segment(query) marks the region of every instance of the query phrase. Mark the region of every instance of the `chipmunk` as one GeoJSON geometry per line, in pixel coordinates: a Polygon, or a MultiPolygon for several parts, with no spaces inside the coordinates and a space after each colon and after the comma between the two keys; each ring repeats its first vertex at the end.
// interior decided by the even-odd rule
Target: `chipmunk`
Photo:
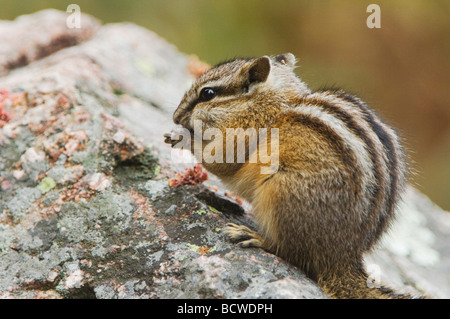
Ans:
{"type": "MultiPolygon", "coordinates": [[[[174,123],[183,125],[194,136],[194,122],[201,120],[201,133],[210,128],[219,128],[224,134],[227,128],[278,128],[278,141],[270,142],[268,137],[257,142],[277,143],[278,169],[271,174],[262,174],[260,168],[267,163],[256,162],[250,163],[247,156],[245,162],[203,162],[203,166],[221,179],[225,186],[248,201],[252,206],[254,218],[258,226],[258,232],[241,225],[229,224],[223,229],[226,235],[243,247],[259,247],[274,253],[302,270],[333,298],[410,298],[410,295],[401,295],[388,288],[368,288],[368,278],[363,265],[363,254],[371,250],[393,220],[396,206],[406,183],[407,170],[406,159],[398,137],[394,130],[383,122],[361,99],[340,89],[313,91],[294,73],[296,58],[292,53],[286,53],[274,57],[238,58],[218,64],[199,77],[184,96],[173,116],[174,123]]],[[[175,144],[180,140],[166,133],[166,143],[175,144]]],[[[260,149],[256,148],[252,152],[259,153],[260,149]]],[[[205,149],[205,141],[199,146],[205,149]]],[[[195,154],[194,145],[191,150],[195,154]]]]}

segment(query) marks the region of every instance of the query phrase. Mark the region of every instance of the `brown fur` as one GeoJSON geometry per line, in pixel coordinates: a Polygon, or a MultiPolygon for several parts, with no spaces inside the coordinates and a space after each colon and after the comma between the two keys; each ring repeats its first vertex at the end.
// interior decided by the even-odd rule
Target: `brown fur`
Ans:
{"type": "Polygon", "coordinates": [[[359,99],[340,90],[331,90],[312,93],[294,73],[295,57],[289,53],[269,59],[268,57],[237,59],[220,64],[201,76],[184,97],[174,115],[174,121],[192,130],[194,120],[203,120],[203,130],[212,127],[219,128],[225,137],[226,128],[279,128],[279,170],[271,175],[261,174],[260,168],[264,163],[204,163],[206,169],[220,177],[227,186],[252,204],[255,221],[259,226],[258,232],[230,223],[225,229],[226,234],[244,247],[261,247],[276,254],[302,269],[334,298],[404,298],[387,288],[373,289],[367,287],[367,277],[362,266],[363,254],[371,249],[388,226],[394,215],[395,206],[405,183],[405,170],[404,157],[395,132],[385,124],[359,99]],[[218,96],[208,101],[199,100],[201,89],[206,87],[217,88],[218,96]]]}

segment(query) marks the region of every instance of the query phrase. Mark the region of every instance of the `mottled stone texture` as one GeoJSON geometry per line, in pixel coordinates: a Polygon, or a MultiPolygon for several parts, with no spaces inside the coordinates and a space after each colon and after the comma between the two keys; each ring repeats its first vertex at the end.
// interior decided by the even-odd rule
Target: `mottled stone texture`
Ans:
{"type": "MultiPolygon", "coordinates": [[[[169,187],[168,179],[190,165],[174,164],[169,146],[163,144],[163,134],[172,128],[171,116],[184,91],[205,65],[193,57],[187,56],[150,31],[129,23],[102,25],[96,19],[83,15],[81,29],[67,29],[66,13],[48,10],[9,21],[0,21],[0,185],[0,298],[326,298],[323,292],[297,269],[275,256],[257,249],[241,249],[224,239],[220,229],[229,221],[251,225],[251,208],[243,208],[235,198],[229,195],[213,176],[203,184],[169,187]]],[[[436,207],[417,191],[411,188],[398,225],[391,233],[394,238],[368,258],[371,269],[380,270],[380,279],[402,289],[416,289],[437,297],[449,297],[449,215],[436,207]]]]}

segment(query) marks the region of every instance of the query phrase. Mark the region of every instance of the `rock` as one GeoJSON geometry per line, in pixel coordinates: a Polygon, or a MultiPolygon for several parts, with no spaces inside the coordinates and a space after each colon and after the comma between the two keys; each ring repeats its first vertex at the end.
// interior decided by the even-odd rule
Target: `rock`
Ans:
{"type": "Polygon", "coordinates": [[[83,14],[81,18],[83,26],[82,28],[68,28],[66,23],[67,15],[61,13],[53,10],[45,10],[34,14],[21,16],[13,21],[0,21],[0,34],[3,42],[0,51],[0,75],[4,75],[16,68],[21,67],[47,56],[61,49],[78,44],[89,39],[97,30],[100,26],[99,22],[88,15],[83,14]]]}
{"type": "MultiPolygon", "coordinates": [[[[168,180],[192,164],[175,163],[171,148],[164,143],[163,134],[172,128],[171,116],[178,101],[205,64],[178,52],[176,48],[150,31],[129,23],[103,25],[91,17],[83,16],[81,30],[75,31],[66,28],[67,14],[51,10],[0,22],[0,39],[3,44],[0,54],[0,90],[7,93],[2,104],[10,116],[0,129],[0,183],[2,187],[0,201],[0,298],[328,298],[321,290],[299,270],[277,257],[258,249],[241,249],[226,240],[221,231],[225,223],[232,222],[254,226],[248,214],[249,207],[228,193],[211,174],[207,182],[170,188],[168,180]],[[27,29],[29,42],[20,38],[27,29]]],[[[449,216],[411,187],[397,225],[391,232],[393,237],[366,259],[374,277],[403,289],[409,287],[439,298],[449,298],[449,216]]]]}

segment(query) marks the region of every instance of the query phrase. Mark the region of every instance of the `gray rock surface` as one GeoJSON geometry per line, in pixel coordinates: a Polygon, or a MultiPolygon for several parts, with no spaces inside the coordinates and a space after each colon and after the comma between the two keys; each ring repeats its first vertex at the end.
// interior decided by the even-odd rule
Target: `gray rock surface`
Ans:
{"type": "MultiPolygon", "coordinates": [[[[52,39],[69,37],[73,32],[65,26],[66,13],[48,10],[19,18],[12,22],[0,21],[0,41],[8,45],[0,50],[0,105],[9,115],[0,130],[0,298],[328,298],[323,292],[297,269],[275,256],[257,249],[241,249],[224,239],[221,229],[228,221],[252,225],[247,206],[238,204],[211,174],[206,183],[175,188],[169,186],[168,179],[190,165],[175,163],[170,147],[163,143],[163,134],[172,128],[171,115],[185,90],[204,65],[194,57],[187,56],[149,30],[127,23],[101,25],[96,19],[85,15],[76,41],[55,47],[52,39]],[[33,31],[27,44],[12,35],[19,34],[38,21],[48,21],[53,25],[33,31]],[[12,67],[11,61],[17,60],[18,47],[28,57],[12,67]],[[38,49],[47,54],[34,54],[38,49]]],[[[449,298],[450,232],[450,215],[435,206],[423,195],[411,188],[397,224],[392,230],[390,238],[366,260],[375,278],[404,290],[413,289],[438,298],[449,298]]]]}

